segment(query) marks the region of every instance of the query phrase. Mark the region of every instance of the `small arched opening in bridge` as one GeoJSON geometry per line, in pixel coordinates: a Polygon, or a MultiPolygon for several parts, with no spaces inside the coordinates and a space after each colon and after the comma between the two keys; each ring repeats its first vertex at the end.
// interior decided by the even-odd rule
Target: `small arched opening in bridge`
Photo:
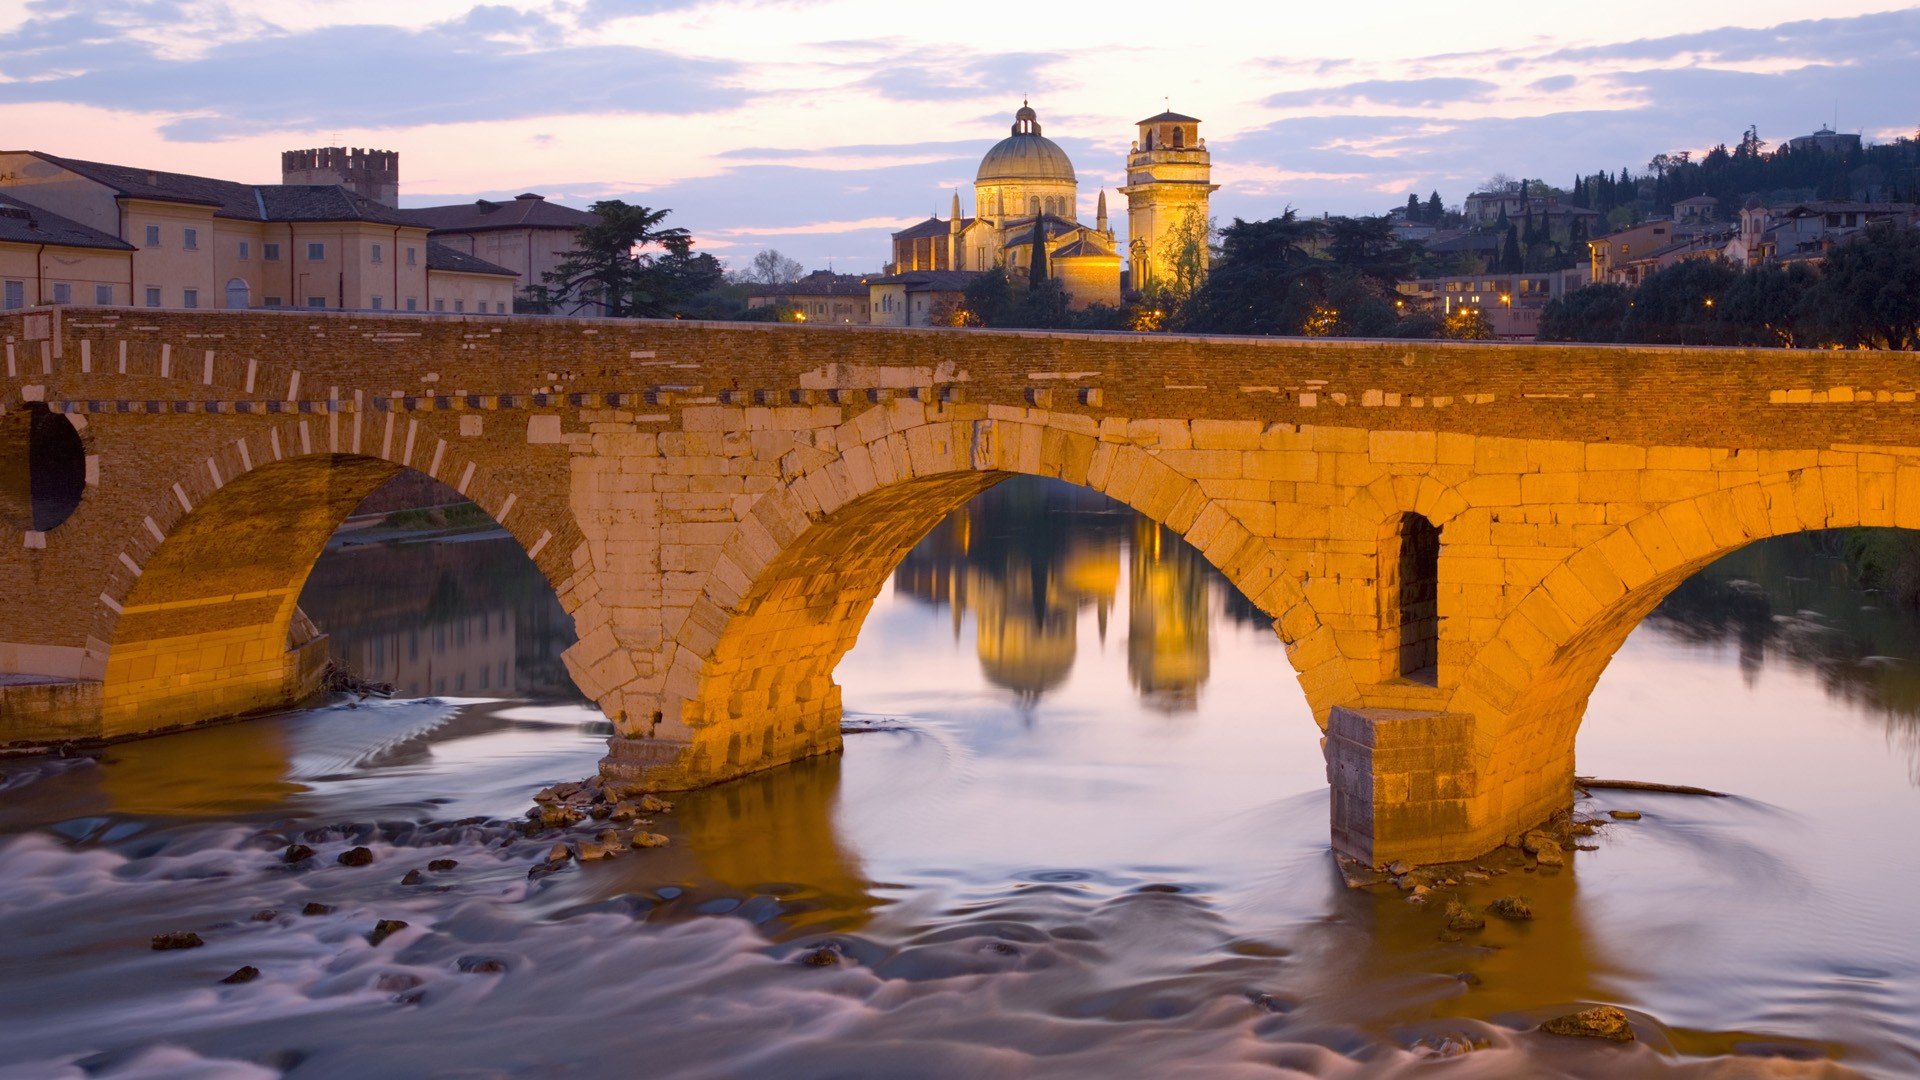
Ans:
{"type": "MultiPolygon", "coordinates": [[[[329,605],[309,588],[316,566],[338,531],[368,499],[395,478],[416,478],[414,499],[441,505],[419,511],[419,521],[389,521],[385,512],[363,523],[363,536],[399,535],[398,525],[416,524],[482,528],[495,524],[483,511],[419,473],[388,459],[345,454],[306,454],[268,462],[226,478],[214,491],[179,496],[188,507],[163,525],[148,517],[146,528],[163,538],[144,557],[123,597],[104,597],[102,637],[108,644],[100,720],[105,736],[145,733],[285,706],[313,688],[329,656],[328,627],[302,610],[303,597],[328,616],[352,610],[353,604],[329,605]]],[[[513,653],[517,630],[458,595],[445,595],[450,580],[431,563],[401,559],[398,566],[361,561],[347,573],[322,576],[333,588],[357,590],[358,600],[379,607],[364,618],[426,612],[437,599],[446,609],[442,619],[423,618],[425,672],[434,673],[398,689],[435,693],[494,693],[514,679],[513,653]]],[[[514,557],[525,562],[529,522],[513,533],[514,557]]],[[[412,659],[421,661],[423,638],[415,634],[412,659]]],[[[404,633],[398,639],[403,670],[408,652],[404,633]]],[[[394,645],[382,645],[380,657],[391,658],[394,645]]],[[[550,578],[538,584],[551,597],[550,578]]]]}
{"type": "Polygon", "coordinates": [[[1401,679],[1429,686],[1436,685],[1440,643],[1439,584],[1440,529],[1421,513],[1404,512],[1384,527],[1380,544],[1380,623],[1383,635],[1381,652],[1388,679],[1401,679]]]}
{"type": "Polygon", "coordinates": [[[51,412],[44,403],[31,402],[0,414],[0,512],[9,528],[20,532],[45,534],[66,521],[78,507],[86,489],[86,450],[80,434],[65,414],[51,412]]]}

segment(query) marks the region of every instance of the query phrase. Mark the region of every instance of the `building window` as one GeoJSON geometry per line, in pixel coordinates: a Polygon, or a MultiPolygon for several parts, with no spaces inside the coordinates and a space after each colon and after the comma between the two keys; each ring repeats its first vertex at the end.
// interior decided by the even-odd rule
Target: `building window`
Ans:
{"type": "Polygon", "coordinates": [[[262,244],[262,257],[264,261],[278,261],[280,258],[280,244],[276,242],[268,242],[262,244]]]}
{"type": "Polygon", "coordinates": [[[501,301],[495,301],[495,312],[498,314],[505,314],[507,309],[506,303],[501,301]]]}
{"type": "Polygon", "coordinates": [[[161,293],[161,289],[157,287],[146,287],[145,292],[146,307],[157,308],[162,306],[161,293]]]}
{"type": "Polygon", "coordinates": [[[110,305],[114,303],[114,286],[98,283],[95,287],[95,303],[101,305],[110,305]]]}
{"type": "Polygon", "coordinates": [[[186,250],[198,250],[197,239],[197,229],[193,228],[185,228],[183,231],[183,248],[186,250]]]}
{"type": "Polygon", "coordinates": [[[274,308],[283,306],[283,299],[279,296],[266,296],[262,298],[262,305],[269,308],[274,308]]]}
{"type": "Polygon", "coordinates": [[[383,310],[384,305],[383,298],[378,295],[371,296],[371,308],[376,311],[383,310]]]}
{"type": "Polygon", "coordinates": [[[53,304],[71,304],[71,285],[67,283],[54,283],[53,288],[53,304]]]}
{"type": "Polygon", "coordinates": [[[406,250],[406,265],[411,266],[417,265],[417,248],[409,246],[406,250]]]}
{"type": "Polygon", "coordinates": [[[25,307],[25,282],[9,280],[4,282],[4,308],[13,309],[25,307]]]}
{"type": "Polygon", "coordinates": [[[323,309],[327,306],[324,296],[309,296],[307,299],[307,307],[311,309],[323,309]]]}
{"type": "Polygon", "coordinates": [[[417,298],[413,297],[408,297],[405,302],[405,308],[408,312],[417,310],[417,298]]]}
{"type": "Polygon", "coordinates": [[[183,307],[190,309],[198,308],[198,289],[188,288],[183,290],[183,307]]]}
{"type": "Polygon", "coordinates": [[[145,247],[156,247],[160,246],[161,238],[161,230],[159,225],[147,225],[145,228],[145,247]]]}
{"type": "Polygon", "coordinates": [[[372,244],[370,250],[372,263],[377,265],[382,263],[383,259],[383,249],[381,244],[372,244]]]}
{"type": "Polygon", "coordinates": [[[456,299],[454,303],[454,312],[464,312],[464,300],[456,299]]]}
{"type": "Polygon", "coordinates": [[[318,242],[309,242],[307,245],[307,259],[310,261],[322,261],[326,258],[325,251],[325,244],[318,242]]]}
{"type": "Polygon", "coordinates": [[[436,299],[434,302],[434,311],[441,312],[445,311],[445,303],[444,299],[436,299]]]}
{"type": "Polygon", "coordinates": [[[241,261],[246,261],[250,259],[250,242],[243,240],[238,242],[238,259],[241,261]]]}

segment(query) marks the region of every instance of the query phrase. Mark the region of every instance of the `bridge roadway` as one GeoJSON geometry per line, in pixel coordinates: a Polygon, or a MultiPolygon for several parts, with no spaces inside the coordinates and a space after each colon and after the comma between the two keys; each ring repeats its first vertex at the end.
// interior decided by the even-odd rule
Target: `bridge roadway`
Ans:
{"type": "Polygon", "coordinates": [[[286,705],[311,690],[325,647],[295,603],[327,536],[369,491],[405,468],[428,473],[473,499],[523,544],[577,624],[568,669],[617,728],[602,770],[609,780],[666,791],[710,784],[839,748],[840,691],[832,675],[893,566],[943,516],[1006,476],[1048,475],[1103,492],[1181,534],[1271,618],[1324,732],[1335,849],[1373,863],[1471,858],[1571,804],[1575,736],[1589,694],[1615,648],[1664,594],[1710,561],[1757,538],[1853,524],[1920,527],[1920,373],[1910,354],[1215,338],[345,313],[161,311],[70,307],[0,315],[6,370],[0,393],[0,744],[135,736],[286,705]],[[84,473],[84,492],[65,521],[29,502],[65,466],[84,473]]]}

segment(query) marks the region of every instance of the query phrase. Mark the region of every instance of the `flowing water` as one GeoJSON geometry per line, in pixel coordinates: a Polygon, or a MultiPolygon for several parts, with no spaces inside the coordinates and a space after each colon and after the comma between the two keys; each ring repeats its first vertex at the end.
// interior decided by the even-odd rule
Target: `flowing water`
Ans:
{"type": "Polygon", "coordinates": [[[989,493],[936,530],[900,568],[838,673],[848,708],[845,753],[681,798],[652,825],[671,845],[528,879],[553,840],[522,839],[512,827],[541,785],[590,775],[610,728],[564,678],[567,619],[511,541],[492,533],[340,548],[320,564],[302,603],[359,671],[399,686],[394,702],[336,700],[283,716],[119,745],[96,757],[0,761],[0,1078],[106,1076],[1276,1077],[1920,1076],[1920,842],[1920,618],[1856,587],[1816,537],[1771,542],[1735,555],[1686,585],[1632,637],[1600,683],[1580,738],[1582,773],[1711,786],[1731,799],[1598,791],[1581,810],[1634,809],[1644,817],[1606,827],[1561,871],[1514,868],[1462,896],[1526,895],[1537,918],[1444,941],[1438,906],[1343,886],[1327,851],[1327,798],[1316,730],[1273,631],[1195,553],[1115,504],[1061,487],[1018,480],[989,493]],[[1595,1002],[1626,1008],[1639,1039],[1621,1046],[1540,1034],[1537,1022],[1595,1002]],[[150,937],[195,931],[205,947],[154,952],[150,937]],[[319,855],[291,868],[279,856],[295,840],[319,855]],[[361,843],[373,865],[339,866],[335,855],[361,843]],[[382,918],[408,924],[375,946],[367,935],[382,918]],[[245,964],[261,973],[245,985],[220,981],[245,964]]]}

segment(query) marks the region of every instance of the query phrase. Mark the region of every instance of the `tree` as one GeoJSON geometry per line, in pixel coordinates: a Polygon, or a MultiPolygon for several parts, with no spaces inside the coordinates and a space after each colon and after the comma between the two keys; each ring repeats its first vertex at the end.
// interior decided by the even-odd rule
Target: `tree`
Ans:
{"type": "Polygon", "coordinates": [[[1620,340],[1639,343],[1701,345],[1740,343],[1734,325],[1724,318],[1719,305],[1740,273],[1719,259],[1694,259],[1675,263],[1650,275],[1635,289],[1629,309],[1621,323],[1620,340]]]}
{"type": "Polygon", "coordinates": [[[1481,191],[1494,194],[1510,192],[1518,189],[1521,182],[1503,172],[1495,172],[1483,184],[1481,191]]]}
{"type": "Polygon", "coordinates": [[[692,253],[693,238],[685,228],[658,228],[670,211],[630,205],[620,200],[603,200],[590,207],[599,220],[576,233],[575,247],[564,254],[558,267],[543,276],[553,305],[600,303],[610,317],[662,317],[674,315],[679,304],[720,282],[724,270],[711,255],[692,253]]]}
{"type": "Polygon", "coordinates": [[[1828,253],[1818,281],[1806,300],[1815,327],[1824,339],[1841,346],[1904,350],[1920,349],[1920,231],[1879,222],[1828,253]]]}
{"type": "Polygon", "coordinates": [[[1426,203],[1426,223],[1437,225],[1441,223],[1445,213],[1444,205],[1439,193],[1435,190],[1430,195],[1426,203]]]}
{"type": "Polygon", "coordinates": [[[966,287],[963,294],[964,321],[958,324],[980,326],[1003,326],[1008,324],[1014,307],[1011,285],[1004,268],[996,267],[978,275],[966,287]]]}
{"type": "Polygon", "coordinates": [[[744,281],[755,284],[770,285],[784,284],[798,280],[804,272],[804,265],[787,257],[775,249],[766,249],[754,256],[740,276],[744,281]]]}
{"type": "Polygon", "coordinates": [[[1741,344],[1771,347],[1793,347],[1813,341],[1809,329],[1809,295],[1817,281],[1817,274],[1809,267],[1798,263],[1787,267],[1753,267],[1739,275],[1729,286],[1717,305],[1721,317],[1734,326],[1741,344]]]}
{"type": "Polygon", "coordinates": [[[1211,242],[1214,229],[1211,219],[1202,219],[1196,210],[1189,208],[1171,235],[1169,249],[1169,274],[1167,282],[1155,282],[1150,299],[1156,307],[1170,311],[1185,309],[1202,283],[1211,260],[1211,242]]]}
{"type": "Polygon", "coordinates": [[[1327,233],[1326,254],[1332,261],[1390,287],[1410,276],[1414,256],[1408,246],[1394,234],[1391,220],[1386,217],[1334,217],[1326,220],[1325,227],[1327,233]]]}
{"type": "Polygon", "coordinates": [[[1319,234],[1319,223],[1300,219],[1290,207],[1281,216],[1263,221],[1236,220],[1221,231],[1221,256],[1178,323],[1188,328],[1227,333],[1278,334],[1298,333],[1302,322],[1291,301],[1297,279],[1313,261],[1306,248],[1319,234]]]}
{"type": "Polygon", "coordinates": [[[1626,286],[1607,283],[1586,286],[1549,302],[1543,310],[1538,332],[1539,339],[1544,341],[1615,342],[1620,340],[1621,325],[1630,309],[1633,294],[1626,286]]]}
{"type": "Polygon", "coordinates": [[[1447,315],[1442,325],[1442,337],[1455,340],[1490,340],[1495,336],[1491,321],[1482,309],[1475,307],[1462,306],[1447,315]]]}
{"type": "Polygon", "coordinates": [[[1502,273],[1519,273],[1524,271],[1524,262],[1516,227],[1508,224],[1501,252],[1500,269],[1502,273]]]}

